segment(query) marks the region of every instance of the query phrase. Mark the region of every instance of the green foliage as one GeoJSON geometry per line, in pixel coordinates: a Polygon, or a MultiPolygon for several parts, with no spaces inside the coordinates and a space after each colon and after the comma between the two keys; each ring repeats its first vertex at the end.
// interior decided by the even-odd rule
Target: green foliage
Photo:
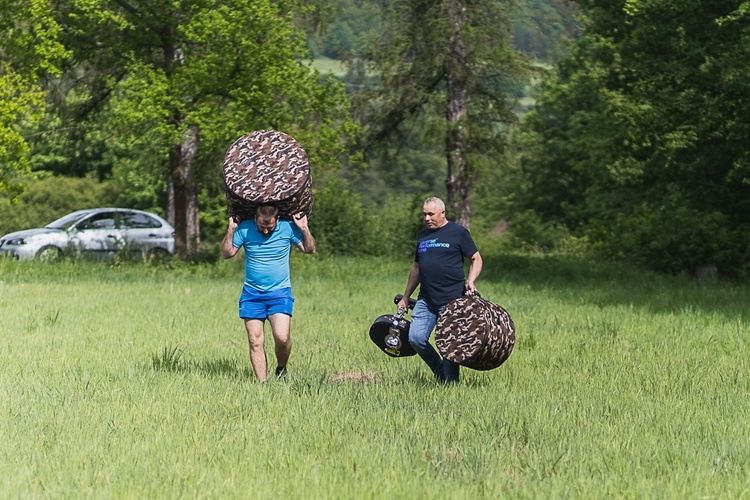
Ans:
{"type": "Polygon", "coordinates": [[[607,255],[623,257],[669,272],[688,272],[707,263],[717,265],[723,274],[746,277],[750,245],[745,237],[750,216],[750,188],[747,149],[750,133],[744,124],[750,110],[744,96],[750,93],[750,80],[738,76],[748,73],[748,12],[732,0],[707,3],[693,2],[679,6],[667,0],[631,3],[624,9],[619,5],[585,1],[582,5],[587,17],[587,30],[558,68],[557,79],[544,85],[535,110],[527,116],[522,151],[520,207],[534,209],[543,219],[564,224],[573,235],[587,238],[607,255]]]}
{"type": "Polygon", "coordinates": [[[418,210],[421,210],[421,200],[404,198],[398,200],[385,199],[381,205],[369,208],[363,207],[358,194],[349,190],[342,180],[332,180],[324,188],[314,192],[314,209],[310,221],[310,226],[318,244],[318,252],[322,254],[345,255],[355,256],[359,255],[400,256],[409,255],[413,250],[418,230],[421,225],[418,210]]]}
{"type": "Polygon", "coordinates": [[[535,249],[540,252],[554,250],[557,245],[562,243],[569,237],[569,233],[565,227],[560,224],[547,222],[540,219],[538,215],[534,211],[517,212],[513,218],[513,223],[511,233],[513,248],[520,248],[525,247],[529,249],[535,249]]]}
{"type": "Polygon", "coordinates": [[[332,58],[345,60],[351,58],[353,54],[361,53],[368,39],[382,30],[383,14],[381,6],[376,2],[364,2],[348,1],[326,31],[324,36],[320,37],[319,46],[322,54],[332,58]]]}
{"type": "Polygon", "coordinates": [[[725,215],[717,211],[711,212],[687,208],[680,200],[674,200],[672,205],[655,207],[646,203],[636,208],[632,214],[619,214],[612,220],[592,227],[591,233],[603,253],[663,272],[675,274],[692,271],[707,263],[720,262],[723,274],[746,279],[750,276],[748,261],[750,257],[750,247],[747,242],[748,231],[733,231],[725,215]]]}
{"type": "Polygon", "coordinates": [[[0,191],[11,190],[15,195],[23,191],[23,186],[10,180],[20,173],[27,173],[29,168],[28,157],[29,149],[27,141],[19,129],[19,125],[40,119],[42,115],[44,94],[37,81],[46,75],[57,75],[59,64],[68,54],[56,40],[60,27],[51,17],[46,3],[29,0],[0,1],[0,191]]]}
{"type": "Polygon", "coordinates": [[[223,189],[216,185],[213,189],[207,189],[202,192],[200,198],[201,211],[200,212],[200,221],[202,254],[202,258],[208,261],[220,259],[220,244],[226,232],[228,221],[227,200],[223,189]]]}
{"type": "MultiPolygon", "coordinates": [[[[513,26],[513,42],[516,49],[546,61],[553,61],[560,58],[565,52],[565,47],[578,33],[581,28],[576,22],[576,16],[579,11],[577,4],[563,0],[522,0],[512,5],[510,10],[513,26]]],[[[388,8],[395,1],[363,2],[356,0],[342,0],[338,2],[327,2],[337,6],[328,12],[327,22],[323,27],[320,23],[310,24],[308,45],[314,56],[325,55],[332,58],[344,59],[361,50],[373,34],[382,34],[382,24],[388,8]]]]}
{"type": "Polygon", "coordinates": [[[12,193],[0,193],[0,234],[28,228],[41,227],[66,214],[80,209],[112,206],[118,195],[118,188],[114,183],[108,182],[103,183],[91,178],[84,178],[54,177],[50,176],[42,178],[23,181],[27,188],[14,202],[12,193]]]}
{"type": "Polygon", "coordinates": [[[576,19],[579,13],[579,9],[577,3],[561,0],[522,0],[517,3],[513,11],[513,38],[516,49],[525,53],[533,54],[542,61],[556,61],[563,57],[566,52],[567,45],[577,36],[580,29],[576,19]]]}
{"type": "Polygon", "coordinates": [[[24,139],[17,131],[16,123],[25,118],[33,118],[35,112],[38,108],[43,97],[40,91],[29,86],[18,74],[11,72],[5,74],[0,67],[0,191],[11,190],[16,194],[22,191],[22,185],[10,183],[9,178],[19,172],[24,173],[28,171],[28,146],[24,139]]]}
{"type": "MultiPolygon", "coordinates": [[[[149,156],[145,154],[139,158],[120,157],[115,160],[110,182],[117,186],[119,192],[117,200],[117,204],[124,207],[145,210],[163,214],[166,206],[164,200],[166,188],[164,175],[152,164],[151,169],[143,163],[149,156]]],[[[154,158],[155,162],[159,160],[154,158]]]]}
{"type": "Polygon", "coordinates": [[[315,235],[319,252],[329,254],[361,255],[370,253],[373,233],[373,222],[370,216],[364,209],[354,193],[348,190],[343,182],[337,181],[332,181],[324,188],[314,192],[314,208],[315,212],[310,221],[311,232],[315,235]]]}
{"type": "MultiPolygon", "coordinates": [[[[179,15],[154,8],[154,28],[147,33],[151,38],[171,33],[172,49],[184,55],[181,63],[164,68],[160,61],[170,54],[138,55],[148,41],[142,33],[134,34],[128,30],[117,30],[120,24],[129,25],[136,22],[127,12],[113,9],[103,21],[111,23],[112,31],[133,53],[121,63],[128,75],[117,84],[108,125],[128,147],[147,155],[145,166],[165,175],[168,155],[174,142],[180,142],[188,126],[195,126],[200,132],[200,148],[194,168],[199,168],[201,184],[210,174],[216,152],[225,150],[231,142],[248,131],[264,128],[276,128],[289,133],[305,144],[315,168],[332,168],[334,163],[329,160],[345,151],[337,131],[347,131],[346,98],[335,80],[323,83],[304,61],[306,54],[301,36],[289,22],[283,5],[259,1],[246,4],[241,8],[225,5],[203,8],[199,5],[173,7],[186,9],[179,15]],[[263,36],[235,37],[238,30],[263,36]],[[170,30],[161,24],[169,25],[178,17],[182,21],[170,30]],[[233,54],[233,60],[227,59],[227,54],[233,54]]],[[[94,17],[101,15],[97,10],[85,14],[94,17]]]]}
{"type": "Polygon", "coordinates": [[[433,193],[445,198],[445,158],[442,154],[420,148],[415,140],[400,148],[398,146],[384,147],[369,157],[367,168],[357,173],[356,177],[352,180],[352,184],[363,197],[363,201],[367,206],[380,204],[381,200],[399,196],[410,197],[427,193],[433,193]]]}
{"type": "MultiPolygon", "coordinates": [[[[217,176],[225,149],[237,136],[258,128],[278,128],[296,136],[309,152],[316,180],[341,167],[350,184],[317,188],[312,221],[323,252],[398,256],[409,253],[420,222],[411,212],[428,193],[445,197],[444,126],[440,82],[439,58],[429,56],[426,64],[406,62],[395,75],[411,80],[380,100],[368,100],[359,111],[367,125],[389,106],[401,112],[422,105],[419,113],[403,117],[394,134],[368,153],[368,168],[359,170],[362,151],[351,146],[360,135],[359,127],[349,116],[344,86],[334,77],[321,77],[308,63],[308,48],[350,61],[349,91],[388,80],[410,46],[409,56],[445,45],[444,27],[434,11],[442,2],[322,2],[170,3],[148,1],[130,5],[146,17],[101,0],[54,2],[0,1],[0,190],[12,189],[0,200],[0,231],[45,224],[58,215],[86,206],[119,205],[165,213],[170,159],[188,126],[199,126],[198,154],[191,166],[199,191],[201,240],[212,257],[227,225],[223,194],[217,176]],[[383,28],[386,15],[402,6],[414,6],[403,31],[383,28]],[[383,68],[364,67],[363,56],[387,42],[393,50],[381,53],[383,68]],[[8,201],[24,189],[18,171],[38,173],[16,205],[8,201]],[[48,172],[83,178],[79,181],[44,177],[48,172]],[[44,90],[49,112],[42,118],[44,90]],[[352,213],[352,225],[340,213],[352,213]]],[[[707,264],[717,264],[724,275],[748,276],[750,201],[750,154],[746,151],[749,84],[748,4],[729,0],[678,5],[665,0],[613,3],[582,1],[586,31],[554,75],[548,75],[515,151],[505,151],[505,134],[515,134],[506,107],[523,93],[519,80],[476,61],[476,91],[470,105],[473,234],[492,248],[516,252],[554,251],[587,254],[591,250],[677,274],[707,264]]],[[[495,15],[489,11],[471,24],[475,54],[490,56],[501,37],[513,31],[515,48],[554,60],[562,51],[557,41],[576,35],[575,6],[555,1],[526,0],[495,15]],[[487,42],[481,35],[486,27],[499,35],[487,42]],[[513,26],[497,21],[508,15],[513,26]]],[[[495,2],[467,3],[469,9],[503,7],[495,2]]]]}
{"type": "Polygon", "coordinates": [[[417,233],[424,227],[422,212],[423,203],[426,196],[417,194],[409,196],[385,196],[381,204],[373,208],[376,215],[375,244],[378,251],[376,255],[392,258],[413,258],[415,250],[417,233]]]}
{"type": "Polygon", "coordinates": [[[358,126],[348,115],[349,104],[342,84],[333,78],[324,79],[311,66],[300,24],[305,17],[315,18],[317,8],[329,13],[324,3],[263,1],[210,3],[146,1],[125,5],[100,0],[72,0],[54,4],[51,14],[60,27],[59,39],[73,55],[60,78],[44,81],[48,99],[55,112],[42,124],[27,124],[24,131],[35,138],[33,169],[82,176],[95,170],[100,179],[112,178],[122,186],[122,204],[151,209],[157,204],[173,216],[180,248],[196,238],[196,226],[180,223],[198,217],[197,208],[202,191],[210,188],[224,152],[237,137],[254,130],[274,128],[288,133],[304,144],[315,172],[334,171],[342,164],[361,162],[358,153],[350,148],[358,133],[358,126]],[[174,189],[166,196],[167,185],[174,189]]]}
{"type": "Polygon", "coordinates": [[[358,112],[366,126],[365,135],[368,148],[390,153],[376,158],[380,159],[401,157],[389,152],[399,147],[399,153],[408,141],[419,143],[421,151],[440,152],[446,160],[446,203],[457,222],[468,225],[470,221],[469,195],[476,171],[477,157],[483,156],[495,159],[500,155],[507,137],[508,129],[506,125],[515,122],[510,96],[513,83],[526,78],[526,67],[519,54],[513,50],[509,34],[509,15],[506,4],[497,1],[464,3],[452,1],[428,2],[417,0],[390,2],[383,31],[360,54],[375,70],[376,77],[373,90],[357,96],[358,112]]]}

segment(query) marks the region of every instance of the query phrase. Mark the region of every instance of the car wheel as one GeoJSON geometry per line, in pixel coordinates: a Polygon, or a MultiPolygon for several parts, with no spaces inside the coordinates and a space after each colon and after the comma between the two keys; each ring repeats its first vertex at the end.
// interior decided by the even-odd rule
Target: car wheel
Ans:
{"type": "Polygon", "coordinates": [[[59,261],[62,257],[62,251],[58,247],[52,246],[47,246],[42,248],[37,252],[35,256],[36,260],[43,262],[52,262],[59,261]]]}
{"type": "Polygon", "coordinates": [[[166,250],[162,248],[155,248],[148,251],[148,253],[146,257],[149,264],[159,264],[168,262],[171,258],[171,254],[166,250]]]}

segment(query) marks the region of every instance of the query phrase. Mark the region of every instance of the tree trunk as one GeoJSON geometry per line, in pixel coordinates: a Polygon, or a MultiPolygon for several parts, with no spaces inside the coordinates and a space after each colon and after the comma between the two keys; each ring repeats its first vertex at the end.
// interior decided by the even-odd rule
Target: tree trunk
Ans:
{"type": "Polygon", "coordinates": [[[175,226],[175,199],[174,182],[171,173],[173,171],[172,164],[172,160],[170,155],[170,173],[167,177],[167,201],[166,218],[169,223],[175,226]]]}
{"type": "Polygon", "coordinates": [[[447,194],[447,204],[450,211],[450,218],[468,229],[471,215],[469,198],[471,183],[466,155],[468,133],[465,122],[468,109],[468,70],[466,66],[466,45],[461,35],[463,27],[467,20],[465,7],[461,1],[453,1],[450,6],[451,30],[448,39],[450,50],[446,65],[447,89],[447,107],[446,116],[448,129],[446,135],[447,176],[446,182],[447,194]]]}
{"type": "Polygon", "coordinates": [[[200,233],[198,213],[198,190],[195,177],[195,171],[193,163],[196,157],[198,148],[198,137],[197,128],[192,126],[184,134],[180,143],[175,144],[170,154],[170,177],[168,181],[171,207],[166,212],[174,214],[173,224],[175,228],[175,238],[176,252],[183,257],[193,256],[200,252],[200,233]]]}

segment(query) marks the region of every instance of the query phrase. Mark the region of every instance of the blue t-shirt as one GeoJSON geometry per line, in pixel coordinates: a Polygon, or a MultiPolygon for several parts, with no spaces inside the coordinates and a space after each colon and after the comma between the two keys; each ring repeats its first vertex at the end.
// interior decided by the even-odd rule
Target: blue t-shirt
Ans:
{"type": "Polygon", "coordinates": [[[265,235],[258,230],[255,220],[249,219],[241,222],[236,229],[232,241],[233,246],[244,248],[246,259],[245,284],[264,292],[291,287],[289,260],[291,249],[302,241],[302,234],[300,229],[291,221],[284,219],[278,221],[272,233],[265,235]]]}
{"type": "Polygon", "coordinates": [[[415,259],[419,266],[420,284],[419,298],[424,300],[432,309],[437,309],[465,293],[465,283],[463,263],[464,257],[470,257],[477,252],[477,248],[467,229],[449,220],[443,227],[433,230],[424,227],[418,235],[415,259]]]}

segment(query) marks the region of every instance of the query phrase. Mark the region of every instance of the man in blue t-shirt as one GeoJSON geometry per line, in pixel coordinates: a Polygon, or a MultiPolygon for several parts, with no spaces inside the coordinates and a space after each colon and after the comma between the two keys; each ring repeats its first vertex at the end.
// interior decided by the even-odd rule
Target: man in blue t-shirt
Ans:
{"type": "Polygon", "coordinates": [[[256,377],[263,383],[267,378],[267,360],[264,345],[264,325],[267,318],[271,326],[275,344],[275,353],[277,361],[276,377],[285,377],[287,373],[287,364],[291,351],[290,326],[294,300],[291,290],[289,259],[292,246],[298,247],[302,252],[310,254],[315,253],[316,243],[308,227],[307,215],[301,214],[294,215],[291,221],[280,218],[276,207],[266,205],[258,208],[254,219],[244,220],[238,224],[233,217],[229,218],[227,232],[221,244],[221,257],[228,258],[235,256],[240,248],[244,248],[246,261],[244,286],[239,301],[239,316],[244,320],[248,336],[251,363],[256,377]]]}
{"type": "Polygon", "coordinates": [[[475,281],[481,272],[483,262],[475,244],[467,229],[446,219],[444,202],[440,198],[432,197],[426,200],[423,206],[423,216],[426,227],[419,232],[414,262],[410,270],[403,298],[398,304],[398,308],[407,309],[409,298],[420,284],[420,289],[417,302],[411,314],[411,323],[409,331],[409,341],[417,353],[428,365],[438,381],[450,384],[459,381],[459,365],[441,357],[428,341],[440,313],[450,301],[465,294],[472,295],[476,292],[475,281]],[[471,259],[467,277],[464,282],[464,258],[471,259]]]}

